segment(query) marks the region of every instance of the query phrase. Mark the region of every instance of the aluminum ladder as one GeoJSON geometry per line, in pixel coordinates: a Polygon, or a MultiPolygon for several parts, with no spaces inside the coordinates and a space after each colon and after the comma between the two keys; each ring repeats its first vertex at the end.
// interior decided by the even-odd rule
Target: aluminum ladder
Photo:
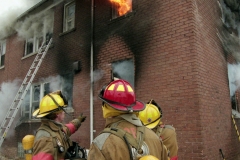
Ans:
{"type": "Polygon", "coordinates": [[[46,42],[43,42],[30,68],[21,85],[6,115],[1,124],[0,131],[1,140],[0,141],[0,148],[2,144],[7,135],[8,130],[9,130],[14,119],[18,111],[21,106],[23,100],[28,91],[37,72],[42,62],[42,61],[46,54],[52,42],[52,37],[46,45],[46,42]]]}

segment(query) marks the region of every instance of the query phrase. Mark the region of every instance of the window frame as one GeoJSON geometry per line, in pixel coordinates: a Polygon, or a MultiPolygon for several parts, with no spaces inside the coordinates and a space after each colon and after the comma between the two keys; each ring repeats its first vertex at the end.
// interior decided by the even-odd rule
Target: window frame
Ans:
{"type": "Polygon", "coordinates": [[[42,43],[46,41],[48,37],[48,41],[52,36],[52,34],[48,33],[43,36],[39,37],[37,37],[35,36],[26,40],[25,43],[25,48],[24,57],[37,53],[39,49],[42,45],[42,43]],[[32,43],[33,47],[32,46],[32,51],[30,52],[28,52],[28,43],[32,43]]]}
{"type": "Polygon", "coordinates": [[[73,2],[70,2],[64,5],[64,10],[63,25],[63,32],[66,32],[71,30],[75,28],[75,18],[76,6],[75,1],[71,1],[73,2]],[[67,11],[68,12],[70,7],[71,7],[74,6],[74,15],[73,13],[72,17],[68,17],[67,11]],[[71,22],[72,25],[69,29],[68,23],[71,22]]]}

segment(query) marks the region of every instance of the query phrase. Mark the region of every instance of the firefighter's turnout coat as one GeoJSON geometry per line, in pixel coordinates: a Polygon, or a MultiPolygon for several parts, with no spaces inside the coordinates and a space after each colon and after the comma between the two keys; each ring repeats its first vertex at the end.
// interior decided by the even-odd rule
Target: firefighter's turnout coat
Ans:
{"type": "MultiPolygon", "coordinates": [[[[120,129],[125,131],[130,134],[133,138],[137,139],[137,135],[138,127],[142,127],[145,130],[142,138],[143,138],[144,143],[143,152],[148,152],[146,153],[156,157],[160,160],[166,160],[168,159],[167,155],[167,151],[164,147],[163,143],[162,142],[156,134],[151,130],[142,125],[141,121],[137,118],[135,114],[126,114],[111,118],[107,118],[106,121],[105,129],[109,129],[110,128],[115,131],[116,129],[120,129]]],[[[111,160],[115,159],[122,160],[128,160],[137,159],[134,155],[134,151],[129,143],[128,146],[126,141],[131,141],[129,137],[128,140],[124,140],[123,138],[116,135],[112,133],[104,132],[103,132],[94,139],[92,144],[91,144],[88,156],[88,160],[111,160]],[[132,150],[132,153],[130,153],[130,150],[132,150]]],[[[140,156],[139,154],[138,157],[140,156]]]]}
{"type": "Polygon", "coordinates": [[[178,158],[177,154],[178,152],[178,147],[176,135],[175,128],[173,126],[169,125],[158,125],[157,127],[153,129],[156,133],[162,140],[164,145],[166,146],[169,151],[169,154],[170,160],[177,160],[178,158]]]}
{"type": "Polygon", "coordinates": [[[69,123],[64,125],[51,120],[45,119],[41,120],[42,123],[36,134],[34,142],[33,151],[33,156],[32,160],[60,160],[64,159],[65,153],[66,155],[67,150],[72,144],[71,140],[68,138],[80,127],[81,123],[77,118],[73,120],[69,123]]]}

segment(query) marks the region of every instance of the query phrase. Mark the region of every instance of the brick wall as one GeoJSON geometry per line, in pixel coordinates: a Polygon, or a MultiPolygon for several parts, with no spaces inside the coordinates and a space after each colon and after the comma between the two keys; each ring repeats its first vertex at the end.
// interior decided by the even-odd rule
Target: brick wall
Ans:
{"type": "MultiPolygon", "coordinates": [[[[137,98],[145,102],[152,98],[156,100],[161,106],[163,110],[163,121],[167,124],[171,124],[176,128],[179,145],[179,159],[216,159],[221,157],[218,149],[222,149],[226,157],[235,160],[239,152],[235,146],[239,146],[236,134],[231,121],[231,104],[229,94],[227,71],[227,60],[222,48],[221,43],[217,36],[217,31],[220,27],[220,11],[217,1],[199,1],[177,0],[149,1],[145,0],[141,1],[133,1],[133,12],[124,18],[120,18],[110,21],[111,17],[109,8],[111,5],[107,2],[104,3],[96,0],[96,17],[95,21],[98,26],[96,29],[96,41],[97,69],[104,70],[105,73],[102,85],[110,80],[109,68],[108,64],[114,61],[132,57],[135,61],[135,87],[137,98]]],[[[104,125],[95,125],[97,133],[104,125]]],[[[101,112],[101,109],[95,108],[95,114],[101,112]]],[[[101,118],[98,114],[95,119],[101,118]]],[[[101,105],[97,101],[95,105],[101,105]]]]}
{"type": "MultiPolygon", "coordinates": [[[[109,1],[95,0],[94,11],[94,66],[95,76],[99,76],[99,80],[94,81],[93,112],[94,128],[94,138],[98,135],[104,127],[105,121],[102,116],[101,102],[98,98],[100,88],[111,80],[111,63],[119,60],[132,59],[135,65],[135,88],[137,99],[146,102],[152,98],[160,104],[163,111],[163,122],[172,125],[176,128],[179,147],[179,159],[193,160],[212,159],[222,159],[218,149],[222,149],[226,158],[234,160],[240,155],[238,138],[231,119],[231,104],[229,94],[227,71],[227,58],[222,48],[221,43],[216,34],[221,25],[220,20],[220,10],[216,0],[211,1],[205,0],[198,1],[182,0],[165,0],[159,1],[149,0],[133,1],[133,12],[121,18],[111,19],[111,5],[109,1]]],[[[73,140],[79,142],[81,146],[89,148],[90,144],[90,68],[91,8],[90,1],[76,1],[76,27],[73,31],[62,35],[63,20],[62,22],[64,4],[55,7],[54,23],[53,46],[49,51],[36,76],[35,81],[53,75],[74,74],[73,86],[73,106],[75,110],[71,117],[66,116],[66,122],[82,113],[88,116],[77,133],[72,136],[73,140]],[[80,73],[73,74],[72,62],[81,61],[82,69],[80,73]]],[[[0,82],[12,80],[17,77],[24,78],[32,62],[34,57],[31,57],[21,60],[24,50],[24,42],[17,40],[16,34],[8,38],[5,68],[0,70],[0,82]],[[20,72],[15,68],[21,68],[20,72]]],[[[15,131],[19,133],[15,138],[18,142],[31,130],[35,130],[40,123],[30,124],[26,123],[19,126],[15,131]]],[[[14,155],[17,144],[10,142],[3,145],[12,146],[6,151],[14,155]]],[[[240,120],[236,120],[238,127],[240,120]]]]}

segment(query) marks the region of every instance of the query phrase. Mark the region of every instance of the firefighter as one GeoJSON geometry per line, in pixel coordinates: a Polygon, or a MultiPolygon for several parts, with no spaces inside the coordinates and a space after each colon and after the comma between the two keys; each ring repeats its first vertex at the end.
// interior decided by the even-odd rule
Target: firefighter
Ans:
{"type": "Polygon", "coordinates": [[[141,121],[137,116],[138,112],[145,108],[145,104],[142,102],[136,100],[135,94],[133,89],[127,81],[120,79],[111,82],[105,87],[100,91],[99,97],[102,101],[102,106],[103,116],[106,121],[104,130],[94,139],[90,147],[88,155],[88,160],[111,160],[115,159],[128,160],[136,160],[146,155],[151,155],[156,157],[160,160],[167,160],[167,151],[164,147],[162,141],[158,138],[156,134],[146,127],[142,125],[141,121]]]}
{"type": "Polygon", "coordinates": [[[81,115],[67,124],[62,124],[65,116],[65,112],[64,108],[67,106],[67,102],[65,98],[60,91],[56,91],[46,95],[42,99],[40,103],[39,109],[36,110],[32,115],[38,118],[41,118],[41,125],[37,132],[35,136],[33,147],[33,156],[32,160],[63,160],[66,155],[71,154],[67,151],[70,146],[72,146],[72,142],[69,137],[75,132],[76,132],[81,125],[81,123],[85,121],[86,116],[81,115]]]}
{"type": "Polygon", "coordinates": [[[143,111],[139,112],[139,116],[138,116],[144,125],[145,126],[148,128],[153,130],[162,140],[164,145],[165,145],[169,152],[169,156],[170,160],[177,160],[178,158],[177,154],[178,152],[178,147],[175,129],[174,127],[170,125],[166,125],[161,122],[162,115],[162,111],[160,107],[154,100],[150,100],[146,105],[146,107],[143,111]]]}

